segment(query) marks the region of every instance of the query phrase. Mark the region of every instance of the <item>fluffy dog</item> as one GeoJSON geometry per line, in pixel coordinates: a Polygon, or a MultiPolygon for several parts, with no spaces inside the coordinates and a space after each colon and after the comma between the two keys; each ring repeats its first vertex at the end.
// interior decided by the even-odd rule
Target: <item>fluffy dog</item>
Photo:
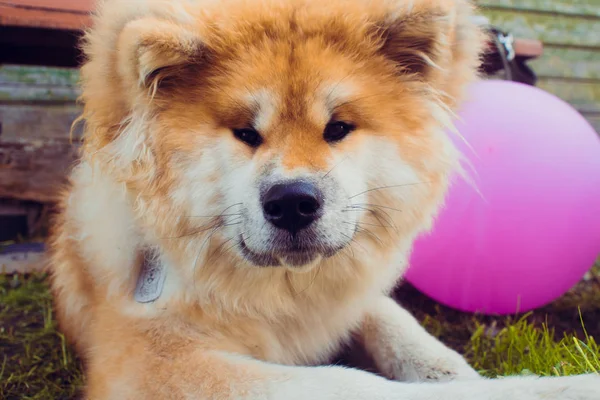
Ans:
{"type": "Polygon", "coordinates": [[[414,237],[429,228],[452,177],[460,168],[460,157],[446,133],[467,84],[476,79],[482,35],[471,21],[472,7],[464,0],[132,0],[101,3],[83,43],[86,58],[82,71],[85,134],[81,161],[74,169],[56,222],[52,242],[53,288],[60,325],[83,357],[86,368],[86,399],[378,399],[387,400],[600,399],[600,377],[481,379],[460,356],[427,334],[411,316],[386,296],[403,273],[414,237]],[[321,366],[352,334],[359,338],[385,377],[338,366],[321,366]]]}

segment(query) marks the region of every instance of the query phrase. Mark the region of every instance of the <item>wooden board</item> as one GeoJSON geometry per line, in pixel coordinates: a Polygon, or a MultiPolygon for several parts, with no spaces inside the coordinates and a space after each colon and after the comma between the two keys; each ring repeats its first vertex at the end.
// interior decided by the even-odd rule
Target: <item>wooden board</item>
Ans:
{"type": "MultiPolygon", "coordinates": [[[[73,104],[0,104],[0,121],[2,125],[2,130],[0,134],[0,142],[41,141],[54,139],[61,140],[70,140],[70,128],[75,119],[81,114],[81,108],[73,104]]],[[[73,135],[73,140],[79,140],[81,133],[81,126],[74,130],[73,135]]]]}
{"type": "Polygon", "coordinates": [[[40,85],[73,86],[77,85],[79,78],[79,70],[71,68],[65,68],[43,67],[11,65],[0,65],[0,84],[7,83],[29,85],[40,85]]]}
{"type": "Polygon", "coordinates": [[[541,78],[538,82],[537,86],[556,95],[575,106],[576,108],[587,107],[586,111],[591,111],[595,108],[600,110],[600,82],[589,82],[565,79],[541,78]]]}
{"type": "Polygon", "coordinates": [[[62,29],[69,30],[79,30],[90,24],[89,11],[93,8],[94,0],[3,0],[0,3],[0,25],[9,26],[20,26],[40,28],[62,29]]]}
{"type": "Polygon", "coordinates": [[[80,93],[77,83],[79,76],[77,69],[61,68],[29,67],[5,65],[0,67],[0,102],[9,103],[40,102],[54,102],[71,103],[75,102],[80,93]]]}
{"type": "Polygon", "coordinates": [[[549,44],[557,46],[572,46],[580,48],[600,48],[600,21],[595,18],[586,18],[565,14],[542,12],[519,11],[499,8],[482,9],[493,24],[500,27],[504,30],[511,32],[513,36],[540,40],[545,44],[549,44]]]}
{"type": "Polygon", "coordinates": [[[38,9],[52,11],[63,11],[70,12],[89,13],[95,2],[94,0],[2,0],[2,3],[12,5],[16,7],[38,9]]]}
{"type": "Polygon", "coordinates": [[[475,3],[483,7],[502,9],[509,9],[517,11],[528,10],[532,10],[550,13],[576,15],[574,16],[600,17],[600,1],[596,0],[479,0],[475,3]]]}
{"type": "Polygon", "coordinates": [[[535,60],[529,61],[529,65],[533,68],[538,76],[543,77],[560,77],[573,79],[590,80],[600,80],[600,49],[587,49],[567,47],[557,47],[545,45],[543,56],[535,60]]]}
{"type": "Polygon", "coordinates": [[[44,203],[53,203],[57,201],[60,189],[66,181],[67,174],[78,154],[78,146],[72,144],[67,141],[55,140],[40,141],[23,142],[0,141],[0,198],[34,201],[44,203]]]}
{"type": "Polygon", "coordinates": [[[1,66],[0,74],[0,198],[7,198],[48,203],[56,201],[59,188],[66,180],[67,173],[77,156],[80,129],[74,131],[74,145],[70,141],[70,129],[72,122],[80,115],[80,108],[75,102],[80,90],[75,86],[79,75],[75,69],[13,66],[1,66]]]}

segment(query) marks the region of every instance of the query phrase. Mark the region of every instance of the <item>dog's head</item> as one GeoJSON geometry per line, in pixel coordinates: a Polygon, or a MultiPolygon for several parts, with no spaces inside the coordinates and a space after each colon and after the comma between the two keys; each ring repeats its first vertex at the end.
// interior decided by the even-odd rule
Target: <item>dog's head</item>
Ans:
{"type": "MultiPolygon", "coordinates": [[[[180,237],[193,247],[206,246],[235,259],[240,265],[301,267],[313,265],[346,249],[366,243],[389,246],[427,227],[445,192],[449,175],[458,167],[458,156],[444,130],[465,86],[476,77],[480,39],[478,29],[467,20],[472,10],[463,0],[367,1],[313,1],[290,2],[229,0],[215,4],[152,1],[153,10],[129,20],[125,10],[89,34],[86,48],[89,60],[83,69],[84,96],[89,127],[87,155],[102,149],[138,203],[141,218],[157,232],[157,237],[180,237]]],[[[133,4],[129,13],[140,12],[133,4]]]]}

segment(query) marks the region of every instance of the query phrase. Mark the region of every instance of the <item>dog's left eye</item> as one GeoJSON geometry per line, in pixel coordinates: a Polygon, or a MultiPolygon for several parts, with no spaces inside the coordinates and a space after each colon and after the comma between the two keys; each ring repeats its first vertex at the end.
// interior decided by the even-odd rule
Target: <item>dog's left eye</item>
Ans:
{"type": "Polygon", "coordinates": [[[262,144],[262,138],[260,134],[256,130],[252,128],[243,128],[241,129],[233,129],[233,133],[236,138],[241,141],[245,143],[251,147],[255,148],[262,144]]]}
{"type": "Polygon", "coordinates": [[[354,125],[340,121],[334,121],[327,124],[325,128],[323,136],[326,141],[330,143],[339,141],[346,137],[350,133],[355,129],[354,125]]]}

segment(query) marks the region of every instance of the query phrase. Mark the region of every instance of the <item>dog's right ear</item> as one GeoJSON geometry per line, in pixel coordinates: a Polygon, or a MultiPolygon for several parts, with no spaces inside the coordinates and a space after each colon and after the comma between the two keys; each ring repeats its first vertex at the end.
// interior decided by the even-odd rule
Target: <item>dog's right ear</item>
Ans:
{"type": "Polygon", "coordinates": [[[132,89],[150,89],[154,92],[160,89],[162,85],[171,82],[181,76],[181,71],[187,67],[204,63],[208,55],[208,51],[204,45],[199,34],[174,23],[154,18],[144,18],[130,21],[120,33],[117,48],[117,54],[118,72],[125,85],[132,89]]]}

